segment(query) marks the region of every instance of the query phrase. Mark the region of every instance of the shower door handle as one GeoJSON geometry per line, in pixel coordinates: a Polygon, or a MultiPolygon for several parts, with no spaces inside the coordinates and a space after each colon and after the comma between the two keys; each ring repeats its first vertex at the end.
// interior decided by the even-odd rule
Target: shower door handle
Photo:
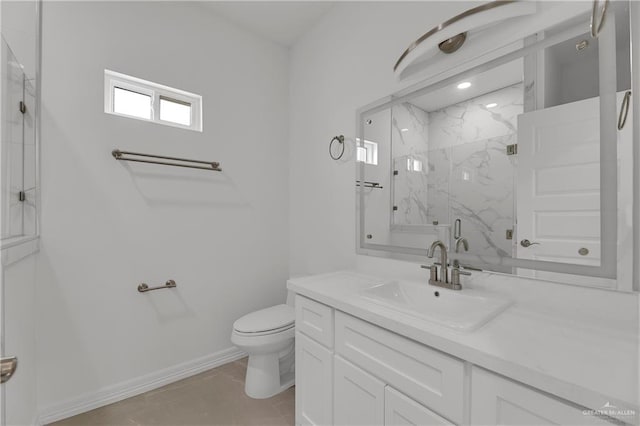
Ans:
{"type": "Polygon", "coordinates": [[[8,381],[12,377],[15,372],[17,368],[18,361],[17,357],[9,357],[5,358],[0,358],[0,383],[4,383],[8,381]]]}

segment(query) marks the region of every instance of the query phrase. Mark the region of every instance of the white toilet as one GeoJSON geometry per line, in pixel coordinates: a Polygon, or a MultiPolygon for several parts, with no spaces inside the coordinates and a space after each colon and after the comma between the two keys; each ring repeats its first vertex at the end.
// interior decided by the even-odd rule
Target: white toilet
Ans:
{"type": "Polygon", "coordinates": [[[232,343],[239,348],[247,352],[249,356],[245,385],[245,391],[248,396],[258,399],[267,398],[282,392],[294,384],[294,367],[295,353],[294,348],[295,326],[295,312],[293,307],[286,304],[282,304],[250,313],[235,321],[231,338],[232,343]]]}

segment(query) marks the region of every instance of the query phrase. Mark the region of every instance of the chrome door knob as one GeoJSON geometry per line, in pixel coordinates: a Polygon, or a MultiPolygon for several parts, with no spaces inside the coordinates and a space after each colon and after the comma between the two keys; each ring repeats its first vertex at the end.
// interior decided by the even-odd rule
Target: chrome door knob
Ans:
{"type": "Polygon", "coordinates": [[[537,242],[532,242],[527,239],[524,239],[520,241],[520,244],[521,246],[526,248],[531,246],[532,245],[537,245],[541,244],[537,242]]]}

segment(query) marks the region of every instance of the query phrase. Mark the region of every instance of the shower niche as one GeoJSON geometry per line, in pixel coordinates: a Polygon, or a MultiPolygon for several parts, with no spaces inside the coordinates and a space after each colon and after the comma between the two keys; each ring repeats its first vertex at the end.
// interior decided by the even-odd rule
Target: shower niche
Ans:
{"type": "Polygon", "coordinates": [[[37,146],[36,137],[36,98],[35,81],[27,76],[22,65],[16,58],[3,36],[1,41],[0,84],[1,114],[0,130],[1,134],[0,167],[1,204],[0,219],[0,246],[3,250],[35,239],[38,234],[37,146]]]}

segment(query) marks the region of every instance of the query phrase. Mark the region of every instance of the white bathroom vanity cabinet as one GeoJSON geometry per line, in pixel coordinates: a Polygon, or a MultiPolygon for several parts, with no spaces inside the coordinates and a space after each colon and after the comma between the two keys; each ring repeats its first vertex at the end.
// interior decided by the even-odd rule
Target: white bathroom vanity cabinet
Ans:
{"type": "MultiPolygon", "coordinates": [[[[587,351],[583,357],[571,360],[572,353],[581,349],[580,325],[547,314],[544,321],[521,302],[517,302],[476,330],[467,332],[448,330],[446,326],[432,324],[362,298],[363,290],[387,281],[350,272],[340,272],[289,281],[289,288],[296,292],[296,425],[455,425],[546,424],[582,425],[631,424],[638,419],[628,414],[636,410],[631,401],[622,401],[615,395],[604,396],[598,392],[607,387],[594,385],[587,372],[597,377],[606,376],[605,365],[593,370],[609,352],[587,351]],[[575,372],[585,372],[582,382],[567,383],[562,377],[550,377],[546,363],[556,359],[556,367],[572,364],[575,372]],[[556,344],[563,334],[566,341],[562,344],[556,344]],[[510,356],[517,352],[522,354],[520,359],[510,356]],[[612,417],[601,415],[608,410],[612,417]]],[[[631,366],[633,360],[627,359],[622,362],[631,366]]]]}

